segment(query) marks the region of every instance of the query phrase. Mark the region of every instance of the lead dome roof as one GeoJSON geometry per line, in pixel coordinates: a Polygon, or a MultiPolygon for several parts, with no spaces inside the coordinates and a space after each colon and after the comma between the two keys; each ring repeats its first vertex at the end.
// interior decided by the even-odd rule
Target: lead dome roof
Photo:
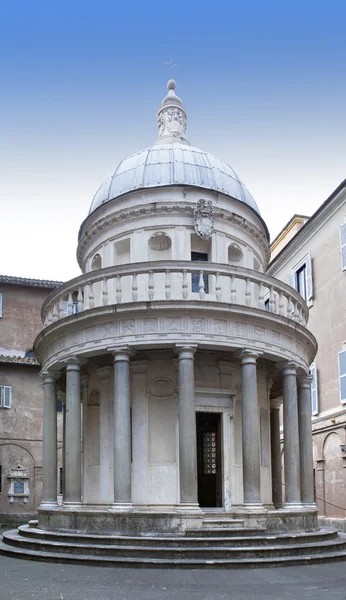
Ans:
{"type": "Polygon", "coordinates": [[[223,193],[247,205],[260,215],[258,207],[253,197],[231,167],[211,154],[198,148],[191,146],[185,138],[186,126],[186,114],[181,100],[175,93],[176,83],[171,79],[167,85],[169,91],[162,104],[157,114],[159,137],[154,145],[128,157],[121,161],[111,176],[103,183],[94,196],[90,209],[89,214],[105,203],[131,191],[168,186],[179,185],[195,186],[223,193]]]}

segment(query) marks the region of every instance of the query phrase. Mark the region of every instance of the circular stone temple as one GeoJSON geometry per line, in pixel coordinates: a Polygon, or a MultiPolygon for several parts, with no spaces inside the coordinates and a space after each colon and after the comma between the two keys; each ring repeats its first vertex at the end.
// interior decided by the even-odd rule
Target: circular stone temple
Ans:
{"type": "Polygon", "coordinates": [[[186,139],[186,113],[171,81],[157,115],[159,132],[156,144],[123,160],[94,196],[89,213],[80,228],[77,255],[82,274],[51,292],[42,309],[43,328],[35,342],[35,352],[41,363],[44,394],[43,455],[43,497],[36,522],[5,534],[0,551],[60,560],[82,560],[89,563],[176,566],[247,566],[320,560],[345,551],[344,540],[333,530],[319,530],[313,486],[309,367],[318,347],[307,327],[308,309],[302,297],[290,286],[266,274],[269,257],[268,231],[255,202],[232,168],[208,153],[191,146],[186,139]],[[63,448],[57,446],[56,395],[64,400],[63,448]],[[59,468],[62,474],[62,490],[57,487],[59,468]]]}

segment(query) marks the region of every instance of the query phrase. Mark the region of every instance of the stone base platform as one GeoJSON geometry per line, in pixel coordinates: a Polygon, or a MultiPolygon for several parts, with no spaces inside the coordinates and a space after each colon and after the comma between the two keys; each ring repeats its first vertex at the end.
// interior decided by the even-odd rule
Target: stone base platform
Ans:
{"type": "Polygon", "coordinates": [[[237,527],[257,530],[268,533],[297,532],[306,532],[319,530],[317,511],[312,509],[291,510],[259,509],[248,509],[240,507],[229,512],[214,510],[208,511],[196,510],[184,511],[178,506],[173,510],[152,509],[148,510],[136,509],[120,512],[114,511],[113,507],[97,507],[79,505],[78,509],[75,505],[71,507],[58,507],[54,509],[39,509],[39,527],[44,530],[51,531],[69,531],[73,530],[85,533],[132,536],[150,535],[154,536],[183,534],[191,530],[197,532],[207,527],[216,529],[237,527]]]}

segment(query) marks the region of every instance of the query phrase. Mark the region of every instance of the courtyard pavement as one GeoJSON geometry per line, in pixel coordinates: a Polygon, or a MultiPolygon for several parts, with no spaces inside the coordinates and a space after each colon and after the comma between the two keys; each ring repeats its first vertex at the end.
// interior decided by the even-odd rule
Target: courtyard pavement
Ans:
{"type": "Polygon", "coordinates": [[[340,562],[318,565],[261,569],[239,570],[209,570],[145,569],[93,567],[23,560],[0,556],[0,600],[176,600],[304,600],[346,600],[346,562],[340,562]]]}

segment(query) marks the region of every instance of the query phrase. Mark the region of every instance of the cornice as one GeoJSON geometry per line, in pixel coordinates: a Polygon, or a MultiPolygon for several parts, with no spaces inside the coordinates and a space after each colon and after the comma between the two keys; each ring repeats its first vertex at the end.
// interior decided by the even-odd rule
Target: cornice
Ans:
{"type": "MultiPolygon", "coordinates": [[[[193,224],[195,204],[179,202],[174,203],[168,202],[154,202],[149,204],[141,204],[134,207],[127,208],[108,215],[91,224],[83,233],[79,241],[77,252],[77,259],[80,267],[83,268],[83,261],[82,256],[88,242],[98,233],[106,230],[121,222],[132,222],[145,215],[157,214],[183,215],[190,217],[193,224]]],[[[269,263],[270,253],[269,245],[265,234],[257,227],[247,219],[233,212],[218,207],[214,207],[214,218],[218,218],[227,222],[231,222],[248,231],[260,244],[265,254],[267,264],[269,263]]]]}

